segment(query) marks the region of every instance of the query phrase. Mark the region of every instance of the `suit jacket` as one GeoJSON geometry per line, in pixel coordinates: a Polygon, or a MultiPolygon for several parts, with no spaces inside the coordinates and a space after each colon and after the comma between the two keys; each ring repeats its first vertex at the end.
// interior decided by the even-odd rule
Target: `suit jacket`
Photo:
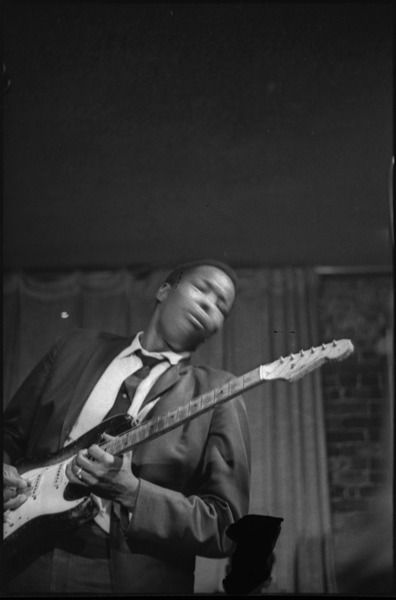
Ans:
{"type": "MultiPolygon", "coordinates": [[[[191,593],[193,589],[193,576],[196,556],[222,557],[231,553],[233,546],[225,532],[229,525],[247,513],[249,502],[250,468],[250,442],[246,410],[242,399],[237,397],[155,439],[138,446],[133,453],[133,470],[140,480],[135,508],[129,524],[125,527],[116,516],[112,515],[110,536],[111,550],[111,569],[115,593],[191,593]]],[[[78,414],[103,371],[116,355],[131,342],[131,338],[79,329],[59,340],[26,379],[7,407],[4,416],[4,448],[12,464],[20,459],[43,457],[62,448],[78,414]]],[[[153,386],[147,399],[161,395],[150,416],[164,414],[189,401],[195,396],[222,384],[233,376],[225,372],[183,362],[168,369],[153,386]]]]}

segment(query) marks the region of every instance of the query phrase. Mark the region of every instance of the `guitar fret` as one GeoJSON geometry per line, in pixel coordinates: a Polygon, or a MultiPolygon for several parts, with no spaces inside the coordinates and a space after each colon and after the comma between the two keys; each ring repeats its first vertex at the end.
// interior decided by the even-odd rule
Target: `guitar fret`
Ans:
{"type": "Polygon", "coordinates": [[[199,397],[197,398],[192,400],[188,405],[188,415],[194,414],[199,411],[202,403],[201,397],[199,397]]]}
{"type": "Polygon", "coordinates": [[[213,401],[217,402],[224,398],[224,395],[226,391],[226,389],[224,386],[214,391],[213,396],[213,401]]]}
{"type": "Polygon", "coordinates": [[[161,426],[163,422],[163,418],[164,417],[160,416],[156,418],[155,423],[155,427],[154,429],[156,433],[160,431],[161,430],[161,426]]]}
{"type": "Polygon", "coordinates": [[[176,420],[177,420],[177,410],[175,410],[168,413],[167,418],[167,419],[170,424],[176,420]]]}
{"type": "Polygon", "coordinates": [[[243,391],[243,381],[241,377],[238,377],[234,379],[229,381],[227,385],[229,393],[232,394],[237,393],[243,391]]]}
{"type": "Polygon", "coordinates": [[[146,439],[146,438],[149,434],[149,423],[143,423],[141,426],[141,431],[142,433],[141,440],[146,439]]]}
{"type": "Polygon", "coordinates": [[[134,442],[137,443],[142,440],[142,431],[141,427],[139,427],[135,429],[134,442]]]}
{"type": "Polygon", "coordinates": [[[258,369],[255,369],[243,375],[243,384],[244,388],[251,387],[251,386],[256,384],[259,380],[258,373],[258,369]]]}
{"type": "Polygon", "coordinates": [[[113,442],[109,445],[113,454],[117,454],[124,448],[125,444],[125,439],[123,438],[119,438],[113,442]]]}
{"type": "Polygon", "coordinates": [[[201,407],[206,407],[214,403],[214,392],[212,391],[213,392],[208,392],[202,395],[200,405],[201,403],[201,407]]]}

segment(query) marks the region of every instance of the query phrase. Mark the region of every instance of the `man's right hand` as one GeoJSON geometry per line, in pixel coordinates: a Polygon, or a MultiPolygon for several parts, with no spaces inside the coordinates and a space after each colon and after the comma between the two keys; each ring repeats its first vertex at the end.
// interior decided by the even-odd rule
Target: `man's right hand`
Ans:
{"type": "Polygon", "coordinates": [[[14,510],[26,501],[30,494],[31,487],[29,482],[21,477],[15,467],[7,464],[3,464],[3,505],[4,511],[14,510]]]}

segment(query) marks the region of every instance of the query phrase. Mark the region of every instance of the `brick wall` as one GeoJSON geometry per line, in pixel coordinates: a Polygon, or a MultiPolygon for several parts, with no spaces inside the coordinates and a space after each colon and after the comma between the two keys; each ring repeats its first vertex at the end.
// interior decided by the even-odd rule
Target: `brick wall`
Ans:
{"type": "Polygon", "coordinates": [[[323,384],[333,532],[335,541],[336,563],[339,567],[352,546],[356,543],[372,501],[381,490],[391,468],[391,410],[390,405],[392,392],[391,373],[392,357],[392,278],[384,275],[323,276],[320,285],[320,325],[321,339],[328,342],[334,338],[351,338],[355,346],[355,353],[343,362],[326,364],[321,371],[323,384]]]}

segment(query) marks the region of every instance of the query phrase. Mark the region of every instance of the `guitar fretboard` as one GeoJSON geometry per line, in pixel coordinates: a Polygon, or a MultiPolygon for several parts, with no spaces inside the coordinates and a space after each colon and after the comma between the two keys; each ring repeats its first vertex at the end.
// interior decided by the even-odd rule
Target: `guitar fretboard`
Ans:
{"type": "Polygon", "coordinates": [[[128,431],[113,440],[105,442],[102,446],[105,450],[114,455],[120,454],[147,440],[152,439],[211,409],[216,405],[231,399],[266,380],[279,379],[294,381],[318,367],[328,360],[342,360],[351,354],[354,350],[352,342],[348,339],[334,341],[330,343],[293,353],[286,357],[281,357],[275,361],[258,367],[238,377],[234,377],[221,386],[196,397],[184,406],[181,406],[165,415],[159,416],[148,421],[136,424],[128,431]]]}
{"type": "Polygon", "coordinates": [[[143,442],[161,435],[222,403],[261,383],[262,379],[262,367],[257,367],[251,371],[240,376],[232,379],[221,386],[194,398],[188,404],[179,407],[175,410],[137,425],[117,438],[106,443],[102,446],[104,450],[114,455],[121,454],[143,442]]]}

